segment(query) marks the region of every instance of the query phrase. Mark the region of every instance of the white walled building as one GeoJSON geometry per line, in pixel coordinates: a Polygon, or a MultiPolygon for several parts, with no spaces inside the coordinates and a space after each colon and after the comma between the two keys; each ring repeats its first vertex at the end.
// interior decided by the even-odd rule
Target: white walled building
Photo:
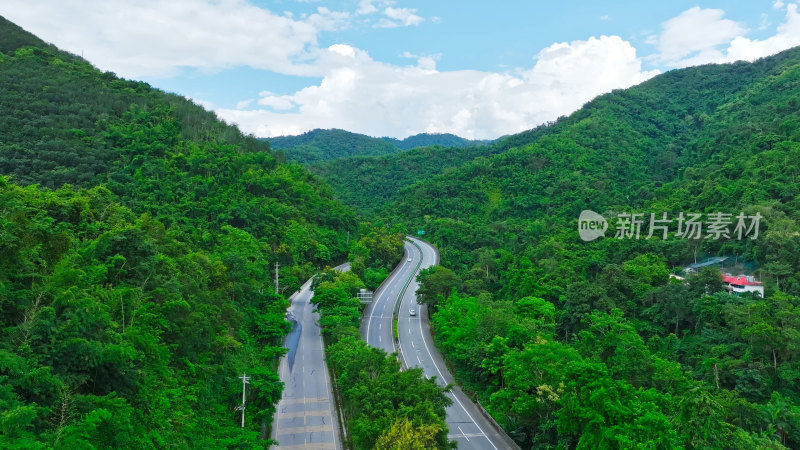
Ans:
{"type": "Polygon", "coordinates": [[[729,274],[722,274],[724,284],[729,291],[733,293],[738,293],[757,292],[762,298],[764,295],[764,287],[762,282],[756,281],[754,277],[745,275],[733,276],[729,274]]]}

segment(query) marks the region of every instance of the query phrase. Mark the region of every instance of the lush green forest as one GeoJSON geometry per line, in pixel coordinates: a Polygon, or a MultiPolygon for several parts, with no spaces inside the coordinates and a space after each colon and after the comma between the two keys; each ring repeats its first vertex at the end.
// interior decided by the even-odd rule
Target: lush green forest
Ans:
{"type": "MultiPolygon", "coordinates": [[[[800,50],[796,49],[754,62],[704,66],[668,72],[638,86],[598,97],[575,113],[552,124],[498,141],[495,149],[437,175],[422,169],[409,177],[402,156],[382,157],[378,176],[395,177],[408,186],[393,194],[334,183],[339,196],[368,210],[387,198],[397,199],[382,211],[388,221],[421,230],[440,249],[443,266],[424,272],[420,295],[432,307],[435,337],[465,389],[473,393],[523,448],[797,448],[800,444],[800,336],[797,332],[800,302],[800,195],[800,89],[800,50]],[[708,269],[683,281],[670,280],[669,273],[713,254],[755,264],[766,285],[766,298],[732,295],[723,290],[719,269],[708,269]],[[675,236],[680,212],[708,214],[719,212],[762,217],[758,237],[715,239],[705,229],[698,239],[675,236]],[[605,216],[611,228],[604,239],[584,243],[578,236],[578,215],[587,208],[605,216]],[[620,213],[643,213],[644,221],[641,238],[614,238],[620,213]],[[645,239],[651,212],[660,218],[665,211],[673,219],[670,238],[645,239]]],[[[347,166],[358,172],[369,162],[337,162],[339,179],[348,178],[347,166]]],[[[447,150],[432,153],[446,162],[447,150]]]]}
{"type": "Polygon", "coordinates": [[[465,165],[479,157],[489,157],[529,143],[548,133],[552,132],[554,124],[546,124],[522,133],[501,138],[493,142],[486,141],[480,145],[465,145],[476,141],[464,142],[465,146],[457,146],[434,144],[413,148],[405,152],[374,156],[363,156],[343,157],[328,161],[311,162],[307,164],[308,169],[323,178],[335,191],[336,197],[365,217],[382,216],[392,216],[391,210],[395,206],[386,207],[407,194],[405,189],[416,183],[465,165]]]}
{"type": "Polygon", "coordinates": [[[363,155],[374,156],[400,152],[402,150],[391,143],[364,135],[337,129],[324,130],[316,129],[297,136],[282,136],[265,139],[273,149],[284,151],[287,159],[305,164],[331,160],[353,156],[363,155]]]}
{"type": "Polygon", "coordinates": [[[176,446],[181,447],[256,447],[261,423],[269,423],[282,387],[272,366],[276,356],[284,352],[279,341],[287,330],[284,315],[287,301],[271,293],[264,246],[246,232],[228,226],[217,236],[218,242],[207,250],[198,248],[181,228],[168,226],[147,214],[138,214],[120,204],[119,199],[106,188],[45,190],[34,186],[22,188],[0,178],[0,253],[0,313],[2,328],[0,347],[0,410],[0,446],[6,448],[115,448],[176,446]],[[247,400],[251,416],[243,433],[232,410],[240,399],[240,386],[234,381],[243,371],[252,375],[253,384],[247,400]]]}
{"type": "Polygon", "coordinates": [[[354,214],[332,198],[330,189],[297,164],[286,164],[266,143],[245,135],[186,99],[98,71],[82,59],[46,44],[0,17],[0,175],[0,302],[0,448],[155,448],[262,448],[269,442],[260,439],[264,425],[269,425],[282,387],[274,367],[287,329],[285,298],[320,267],[345,260],[350,250],[348,238],[360,239],[354,214]],[[245,431],[241,430],[234,408],[241,402],[240,374],[251,375],[245,431]],[[279,262],[281,294],[275,296],[271,268],[279,262]]]}
{"type": "Polygon", "coordinates": [[[459,149],[434,146],[413,149],[399,155],[387,155],[379,157],[368,157],[364,156],[340,159],[308,166],[309,170],[326,180],[334,190],[341,201],[367,217],[383,211],[388,204],[400,198],[404,189],[417,182],[470,162],[477,157],[495,154],[501,151],[500,146],[479,146],[459,149]]]}
{"type": "Polygon", "coordinates": [[[424,133],[408,137],[402,140],[387,137],[381,138],[375,138],[360,134],[338,129],[316,129],[297,136],[281,136],[266,139],[273,149],[285,152],[287,159],[304,164],[322,163],[350,157],[367,156],[377,156],[395,154],[418,147],[433,146],[443,146],[455,148],[459,148],[488,143],[488,141],[472,141],[450,134],[430,134],[424,133]]]}

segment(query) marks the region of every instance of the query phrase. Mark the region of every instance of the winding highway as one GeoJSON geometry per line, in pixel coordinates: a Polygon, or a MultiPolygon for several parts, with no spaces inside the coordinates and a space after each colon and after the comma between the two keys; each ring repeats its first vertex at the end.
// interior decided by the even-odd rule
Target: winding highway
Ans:
{"type": "MultiPolygon", "coordinates": [[[[435,377],[442,386],[454,381],[433,343],[427,309],[416,303],[416,291],[419,287],[416,278],[417,271],[438,264],[438,252],[430,244],[410,236],[405,245],[405,254],[402,262],[375,293],[373,302],[365,311],[362,321],[362,337],[371,345],[385,350],[390,353],[398,351],[405,367],[421,367],[426,377],[435,377]],[[392,316],[397,300],[402,295],[398,316],[398,326],[399,346],[396,346],[392,334],[392,316]],[[410,309],[415,309],[415,314],[411,316],[410,309]]],[[[459,387],[455,386],[448,395],[454,403],[446,409],[446,422],[448,426],[450,439],[457,441],[459,449],[486,449],[493,450],[518,448],[508,436],[493,425],[459,387]]]]}
{"type": "Polygon", "coordinates": [[[401,263],[395,269],[374,294],[372,304],[368,305],[363,315],[361,327],[362,338],[373,347],[385,349],[389,354],[398,351],[394,343],[392,329],[392,319],[396,301],[405,284],[418,270],[421,260],[419,252],[410,242],[405,242],[405,254],[401,263]],[[411,263],[407,260],[411,258],[411,263]]]}
{"type": "MultiPolygon", "coordinates": [[[[291,304],[286,315],[293,324],[293,329],[285,340],[284,346],[290,350],[281,358],[278,371],[280,378],[284,383],[284,389],[273,422],[271,438],[277,440],[279,449],[313,449],[338,450],[342,447],[328,371],[324,357],[324,347],[318,323],[319,315],[310,303],[313,293],[310,288],[312,280],[308,280],[299,291],[290,297],[291,304]]],[[[347,270],[349,265],[338,266],[336,270],[347,270]]]]}

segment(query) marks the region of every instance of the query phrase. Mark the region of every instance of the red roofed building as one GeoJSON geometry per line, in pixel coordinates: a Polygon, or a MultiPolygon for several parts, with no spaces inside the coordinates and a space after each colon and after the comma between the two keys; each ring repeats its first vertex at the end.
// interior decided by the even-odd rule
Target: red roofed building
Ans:
{"type": "Polygon", "coordinates": [[[733,276],[729,274],[722,274],[723,282],[730,293],[738,293],[757,292],[762,298],[764,295],[764,288],[762,282],[756,281],[754,277],[745,275],[733,276]]]}

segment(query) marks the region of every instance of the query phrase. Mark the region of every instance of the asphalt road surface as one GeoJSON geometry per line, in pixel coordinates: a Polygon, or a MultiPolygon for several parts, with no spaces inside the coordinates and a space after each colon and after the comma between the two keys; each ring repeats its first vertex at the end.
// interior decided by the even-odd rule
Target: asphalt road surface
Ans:
{"type": "MultiPolygon", "coordinates": [[[[287,313],[289,320],[293,322],[293,330],[286,338],[284,345],[289,349],[288,354],[281,358],[278,373],[285,386],[274,418],[271,437],[279,442],[278,449],[324,449],[337,450],[342,449],[338,424],[328,371],[324,358],[324,347],[318,323],[319,316],[310,303],[313,293],[310,289],[311,279],[290,298],[291,304],[287,313]]],[[[341,270],[347,266],[336,267],[341,270]]]]}
{"type": "MultiPolygon", "coordinates": [[[[375,294],[373,303],[366,309],[362,323],[362,337],[372,346],[382,348],[388,352],[399,351],[405,367],[422,367],[427,378],[435,377],[442,386],[454,382],[432,340],[427,309],[416,303],[416,291],[419,287],[415,277],[418,270],[438,264],[438,254],[434,247],[423,241],[409,237],[416,245],[406,242],[404,259],[382,286],[375,294]],[[399,348],[395,348],[392,332],[392,316],[397,299],[402,293],[402,299],[398,314],[399,348]],[[410,314],[411,309],[415,309],[415,315],[410,314]]],[[[454,403],[445,410],[450,439],[457,441],[459,449],[486,449],[493,450],[517,448],[509,437],[494,427],[478,408],[459,388],[455,387],[449,396],[454,403]]]]}
{"type": "Polygon", "coordinates": [[[397,351],[394,345],[392,330],[392,316],[397,298],[406,282],[415,274],[420,263],[420,253],[413,244],[405,242],[405,254],[402,261],[374,294],[373,303],[368,306],[363,315],[361,327],[362,338],[371,346],[384,349],[389,353],[397,351]],[[411,262],[407,261],[409,257],[413,258],[411,262]]]}

